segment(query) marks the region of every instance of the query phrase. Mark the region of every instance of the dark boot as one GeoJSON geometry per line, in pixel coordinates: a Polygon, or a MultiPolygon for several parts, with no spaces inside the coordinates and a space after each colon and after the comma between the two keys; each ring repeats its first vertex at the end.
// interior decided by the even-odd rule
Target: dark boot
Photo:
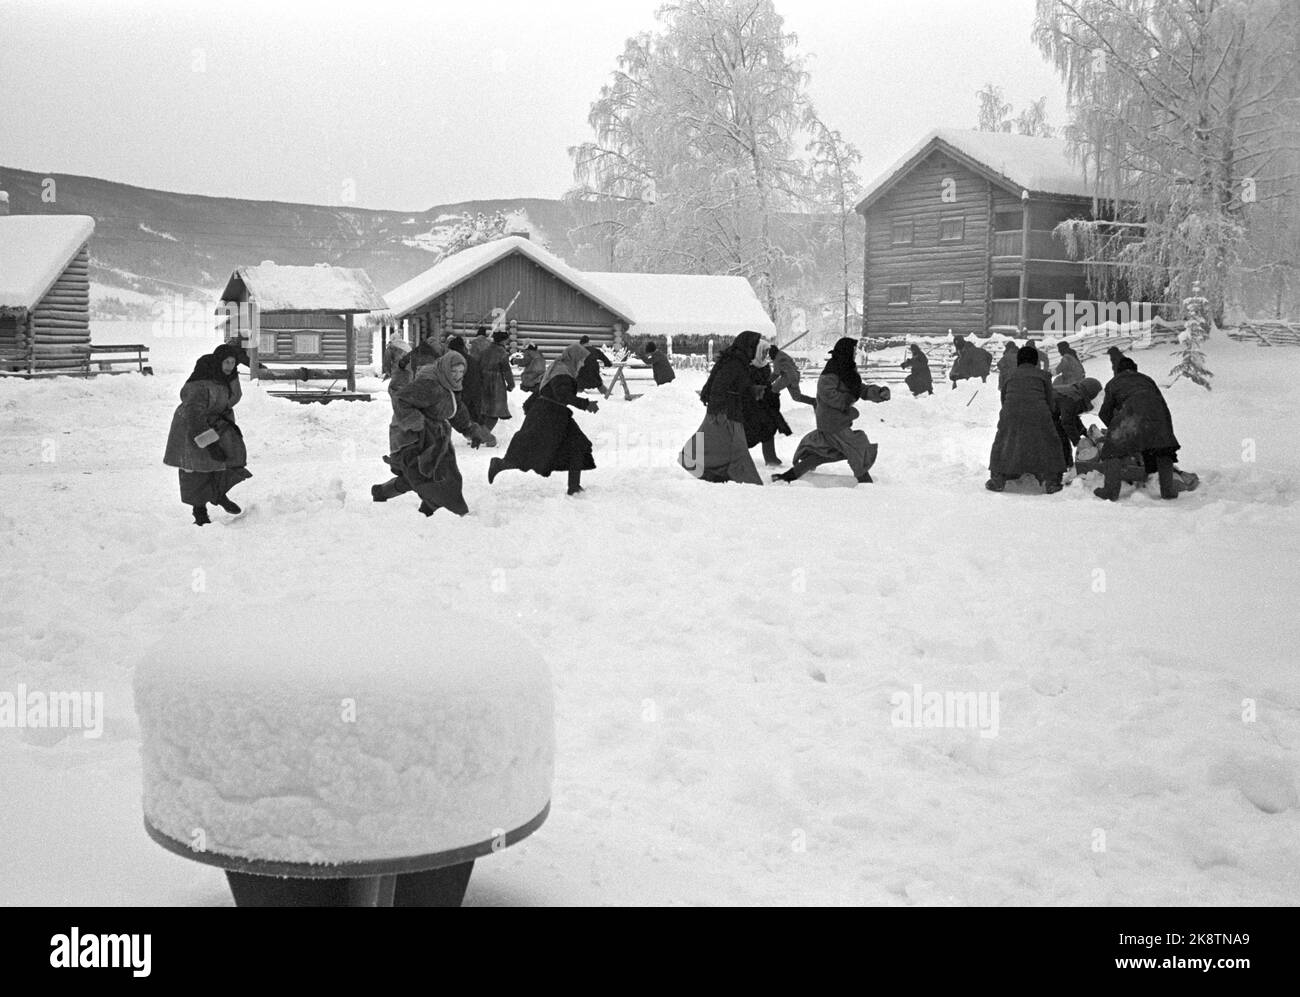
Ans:
{"type": "Polygon", "coordinates": [[[823,463],[819,460],[806,457],[796,461],[788,471],[782,474],[773,475],[772,479],[792,483],[804,474],[823,463]]]}
{"type": "Polygon", "coordinates": [[[192,507],[195,525],[200,526],[210,524],[211,521],[206,508],[206,503],[193,505],[192,507]]]}
{"type": "Polygon", "coordinates": [[[1161,499],[1178,499],[1178,493],[1174,487],[1174,473],[1173,460],[1168,457],[1161,457],[1156,459],[1156,467],[1161,499]]]}
{"type": "Polygon", "coordinates": [[[425,501],[422,500],[418,509],[421,514],[427,517],[431,517],[436,510],[425,501]]]}
{"type": "Polygon", "coordinates": [[[857,476],[856,480],[860,483],[874,483],[872,478],[868,471],[863,471],[861,475],[857,476]]]}
{"type": "Polygon", "coordinates": [[[996,492],[1001,492],[1005,489],[1006,477],[1000,474],[991,473],[990,477],[986,482],[986,489],[996,492]]]}
{"type": "Polygon", "coordinates": [[[1059,492],[1063,489],[1062,475],[1049,476],[1044,480],[1043,485],[1045,494],[1053,494],[1059,492]]]}
{"type": "Polygon", "coordinates": [[[763,440],[761,445],[763,457],[766,465],[770,467],[779,466],[783,463],[776,454],[775,449],[774,439],[770,439],[763,440]]]}
{"type": "Polygon", "coordinates": [[[1102,466],[1104,477],[1103,487],[1094,489],[1094,495],[1105,500],[1117,501],[1119,497],[1121,484],[1121,476],[1123,461],[1117,458],[1111,458],[1103,461],[1102,466]]]}
{"type": "Polygon", "coordinates": [[[502,470],[506,469],[504,460],[502,458],[494,457],[489,461],[488,476],[489,484],[492,484],[495,478],[502,470]]]}
{"type": "Polygon", "coordinates": [[[580,483],[581,479],[582,468],[580,464],[576,462],[570,465],[568,472],[568,482],[567,495],[574,495],[584,491],[580,483]]]}
{"type": "Polygon", "coordinates": [[[224,496],[216,501],[223,510],[232,515],[239,515],[242,511],[240,506],[232,501],[227,497],[224,496]]]}

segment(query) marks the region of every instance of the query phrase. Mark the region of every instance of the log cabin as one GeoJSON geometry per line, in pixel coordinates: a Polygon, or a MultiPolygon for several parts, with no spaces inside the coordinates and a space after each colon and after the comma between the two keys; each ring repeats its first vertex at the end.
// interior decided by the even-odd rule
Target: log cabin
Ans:
{"type": "Polygon", "coordinates": [[[461,250],[385,294],[390,310],[384,318],[383,341],[387,341],[392,330],[404,328],[411,343],[431,335],[438,339],[454,334],[473,336],[477,327],[498,325],[511,331],[510,350],[518,348],[526,341],[533,341],[549,360],[586,334],[594,346],[620,348],[624,331],[635,321],[630,308],[600,284],[524,236],[513,235],[461,250]]]}
{"type": "Polygon", "coordinates": [[[306,368],[313,364],[328,364],[346,371],[347,391],[355,391],[355,367],[372,363],[372,336],[368,333],[358,335],[356,316],[383,311],[388,307],[364,270],[318,264],[313,266],[281,266],[268,261],[259,265],[237,268],[222,291],[218,315],[227,322],[227,337],[238,336],[249,353],[250,378],[274,377],[278,367],[306,368]]]}
{"type": "Polygon", "coordinates": [[[90,351],[89,300],[89,241],[96,227],[93,217],[77,215],[8,215],[8,197],[0,191],[0,372],[28,374],[72,373],[87,370],[90,351]]]}
{"type": "Polygon", "coordinates": [[[1094,302],[1084,262],[1072,260],[1054,230],[1063,220],[1099,218],[1091,184],[1070,155],[1066,141],[994,132],[938,128],[869,185],[855,209],[865,220],[863,336],[873,338],[1000,333],[1050,336],[1065,323],[1081,324],[1090,316],[1126,321],[1150,318],[1160,306],[1144,302],[1094,302]]]}

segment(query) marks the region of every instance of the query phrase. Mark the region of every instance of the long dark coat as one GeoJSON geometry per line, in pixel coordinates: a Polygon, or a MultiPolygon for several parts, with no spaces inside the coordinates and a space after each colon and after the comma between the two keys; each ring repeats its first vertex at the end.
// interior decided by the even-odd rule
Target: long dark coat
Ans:
{"type": "Polygon", "coordinates": [[[1098,414],[1108,431],[1103,449],[1103,457],[1117,457],[1152,451],[1154,456],[1175,456],[1180,445],[1174,434],[1171,415],[1158,386],[1149,376],[1136,371],[1120,371],[1106,385],[1104,399],[1098,414]]]}
{"type": "Polygon", "coordinates": [[[868,399],[869,387],[864,384],[856,396],[838,375],[828,371],[819,376],[816,399],[816,429],[801,440],[792,459],[794,465],[813,457],[821,464],[847,460],[855,477],[861,478],[875,462],[878,450],[863,431],[852,429],[852,423],[859,414],[853,403],[868,399]]]}
{"type": "Polygon", "coordinates": [[[718,359],[700,395],[706,406],[706,414],[699,428],[683,447],[679,455],[679,462],[686,470],[699,479],[712,482],[732,481],[759,485],[763,484],[749,451],[744,424],[745,395],[752,397],[751,364],[746,362],[736,350],[728,349],[718,359]]]}
{"type": "Polygon", "coordinates": [[[967,342],[960,350],[955,360],[949,376],[953,382],[976,377],[983,378],[987,377],[992,367],[992,356],[986,350],[971,343],[967,342]]]}
{"type": "Polygon", "coordinates": [[[1017,348],[1013,342],[1009,342],[1005,346],[1003,355],[999,359],[997,364],[998,372],[998,385],[1000,393],[1005,383],[1006,379],[1016,368],[1018,364],[1017,357],[1017,348]]]}
{"type": "Polygon", "coordinates": [[[1053,416],[1053,392],[1047,375],[1035,364],[1022,364],[1009,374],[1002,389],[1002,406],[989,461],[990,472],[1008,478],[1029,474],[1045,478],[1059,476],[1065,471],[1066,465],[1053,416]]]}
{"type": "Polygon", "coordinates": [[[463,496],[463,480],[457,464],[451,433],[453,428],[465,435],[472,435],[477,429],[464,405],[458,404],[455,394],[432,377],[416,377],[391,392],[394,412],[390,426],[390,454],[384,460],[432,509],[445,508],[457,515],[467,515],[468,507],[463,496]]]}
{"type": "Polygon", "coordinates": [[[479,415],[483,418],[511,419],[512,415],[508,406],[508,391],[514,389],[515,382],[507,351],[499,343],[493,343],[482,351],[480,359],[482,393],[479,408],[479,415]]]}
{"type": "Polygon", "coordinates": [[[914,396],[931,392],[933,387],[932,378],[927,356],[918,348],[913,348],[911,355],[899,365],[903,368],[910,368],[910,372],[905,379],[905,384],[914,396]]]}
{"type": "Polygon", "coordinates": [[[524,423],[511,440],[505,456],[506,465],[520,470],[533,471],[544,477],[555,471],[562,472],[569,470],[575,460],[583,470],[595,469],[591,442],[574,420],[570,408],[589,409],[591,401],[578,395],[575,379],[564,373],[557,373],[523,403],[524,423]]]}
{"type": "Polygon", "coordinates": [[[675,373],[671,365],[671,361],[664,350],[656,349],[653,353],[642,357],[643,361],[649,364],[656,385],[662,385],[675,380],[675,373]]]}
{"type": "Polygon", "coordinates": [[[598,347],[588,346],[588,357],[579,372],[577,386],[580,391],[593,388],[603,390],[603,383],[600,373],[600,366],[611,367],[611,361],[598,347]]]}
{"type": "Polygon", "coordinates": [[[246,468],[247,454],[242,432],[236,424],[232,407],[238,392],[238,378],[231,378],[233,386],[212,380],[193,380],[183,385],[180,394],[181,403],[174,412],[163,459],[164,464],[179,469],[181,499],[184,504],[195,505],[216,501],[224,497],[230,488],[252,475],[246,468]],[[218,432],[218,444],[227,456],[224,461],[216,460],[208,449],[195,443],[195,437],[209,429],[218,432]]]}
{"type": "Polygon", "coordinates": [[[778,431],[785,435],[792,435],[792,431],[780,411],[780,395],[770,389],[772,374],[770,366],[755,367],[751,364],[748,369],[748,376],[753,387],[762,389],[761,397],[756,398],[753,390],[742,395],[742,410],[747,446],[752,447],[773,439],[778,431]]]}

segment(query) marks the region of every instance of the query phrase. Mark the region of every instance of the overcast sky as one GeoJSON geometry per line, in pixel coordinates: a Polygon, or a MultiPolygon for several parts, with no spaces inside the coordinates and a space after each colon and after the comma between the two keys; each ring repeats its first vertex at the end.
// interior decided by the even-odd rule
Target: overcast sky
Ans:
{"type": "MultiPolygon", "coordinates": [[[[413,210],[464,199],[560,195],[573,180],[567,148],[589,137],[586,115],[629,35],[654,28],[658,0],[496,0],[350,3],[224,2],[211,4],[80,0],[0,0],[0,167],[90,175],[150,187],[195,193],[338,204],[354,189],[357,206],[413,210]]],[[[987,81],[1001,85],[1015,107],[1047,94],[1050,122],[1060,125],[1065,115],[1062,85],[1029,40],[1035,0],[776,0],[811,69],[810,91],[823,117],[863,152],[862,178],[869,180],[936,126],[974,127],[977,90],[987,81]]]]}

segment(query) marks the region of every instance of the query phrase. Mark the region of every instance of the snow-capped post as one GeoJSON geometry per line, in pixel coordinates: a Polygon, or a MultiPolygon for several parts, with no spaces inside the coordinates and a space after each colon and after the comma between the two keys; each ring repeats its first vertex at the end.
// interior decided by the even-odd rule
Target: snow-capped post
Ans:
{"type": "Polygon", "coordinates": [[[485,629],[450,628],[432,644],[424,627],[388,627],[382,654],[374,653],[373,621],[392,617],[394,609],[378,600],[349,600],[304,607],[293,603],[265,606],[238,644],[194,640],[195,626],[205,632],[216,620],[188,620],[167,634],[137,662],[134,679],[135,705],[140,724],[145,832],[173,854],[224,870],[237,906],[460,906],[476,860],[525,838],[543,824],[549,811],[554,762],[553,697],[548,665],[508,619],[485,621],[485,629]]]}
{"type": "Polygon", "coordinates": [[[1209,382],[1213,375],[1205,365],[1205,357],[1199,343],[1209,337],[1210,323],[1208,312],[1209,301],[1202,293],[1201,285],[1198,281],[1193,284],[1191,296],[1183,300],[1185,319],[1184,328],[1179,335],[1179,341],[1183,346],[1179,361],[1170,372],[1174,381],[1184,376],[1210,391],[1211,387],[1209,382]]]}

